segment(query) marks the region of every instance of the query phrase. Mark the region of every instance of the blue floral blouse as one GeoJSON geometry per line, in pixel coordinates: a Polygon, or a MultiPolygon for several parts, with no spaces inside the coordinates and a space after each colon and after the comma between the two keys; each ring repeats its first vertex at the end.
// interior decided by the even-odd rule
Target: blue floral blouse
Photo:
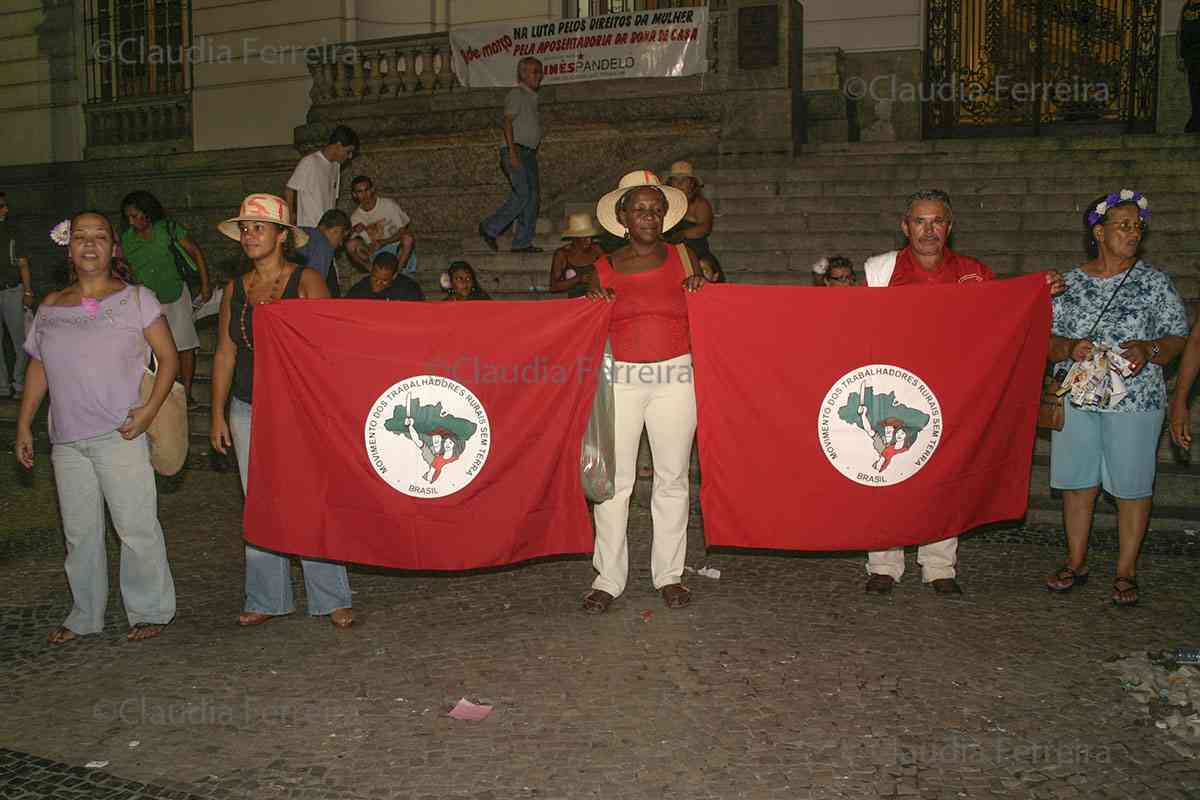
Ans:
{"type": "MultiPolygon", "coordinates": [[[[1128,278],[1101,319],[1091,340],[1117,347],[1124,341],[1157,339],[1167,336],[1188,336],[1189,330],[1185,307],[1168,275],[1140,259],[1130,270],[1128,278]]],[[[1073,339],[1087,337],[1105,305],[1125,276],[1124,272],[1108,278],[1092,277],[1078,267],[1065,274],[1066,291],[1053,299],[1052,334],[1073,339]]],[[[1088,409],[1104,412],[1160,411],[1166,407],[1166,388],[1161,365],[1148,363],[1139,373],[1126,381],[1128,395],[1110,409],[1088,409]]],[[[1056,368],[1069,368],[1071,361],[1057,363],[1056,368]]]]}

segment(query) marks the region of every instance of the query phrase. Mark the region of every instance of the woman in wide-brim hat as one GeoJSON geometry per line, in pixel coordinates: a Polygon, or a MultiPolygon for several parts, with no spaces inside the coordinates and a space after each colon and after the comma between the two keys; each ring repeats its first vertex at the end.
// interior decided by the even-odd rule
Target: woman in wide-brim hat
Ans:
{"type": "Polygon", "coordinates": [[[575,298],[585,296],[591,284],[595,261],[605,254],[594,240],[600,233],[589,213],[570,214],[561,238],[568,243],[555,251],[551,267],[549,288],[551,292],[566,292],[568,297],[575,298]]]}
{"type": "Polygon", "coordinates": [[[593,563],[598,573],[582,606],[588,613],[603,613],[626,586],[628,567],[626,532],[629,502],[635,478],[638,448],[643,428],[648,432],[654,467],[652,506],[653,534],[651,567],[653,583],[670,609],[688,605],[691,593],[682,585],[689,506],[689,470],[696,415],[685,292],[700,290],[706,280],[691,269],[685,251],[664,241],[663,230],[681,220],[687,208],[687,197],[677,189],[661,185],[654,173],[642,170],[625,175],[617,189],[608,193],[598,202],[597,217],[606,230],[628,241],[624,246],[597,260],[589,298],[614,302],[610,338],[615,364],[613,379],[615,406],[615,496],[595,507],[596,536],[593,563]]]}
{"type": "MultiPolygon", "coordinates": [[[[323,299],[330,296],[326,282],[317,271],[293,263],[289,257],[292,247],[307,242],[307,234],[290,223],[289,207],[280,197],[257,193],[244,198],[238,216],[217,225],[222,234],[239,241],[252,266],[248,273],[226,284],[221,307],[212,378],[211,446],[224,455],[230,446],[234,447],[245,494],[250,445],[254,346],[253,311],[256,306],[289,298],[323,299]],[[227,399],[230,407],[228,417],[224,413],[227,399]]],[[[294,610],[289,558],[246,545],[245,607],[238,619],[239,626],[258,625],[294,610]]],[[[329,615],[335,627],[347,627],[353,623],[351,595],[345,566],[335,563],[302,560],[310,616],[329,615]]]]}
{"type": "Polygon", "coordinates": [[[711,249],[709,240],[714,224],[714,213],[711,203],[703,194],[703,183],[688,161],[679,161],[672,164],[668,176],[668,184],[684,193],[688,201],[687,211],[678,225],[667,228],[666,238],[669,242],[686,244],[695,254],[709,280],[720,282],[724,280],[719,261],[711,249]]]}

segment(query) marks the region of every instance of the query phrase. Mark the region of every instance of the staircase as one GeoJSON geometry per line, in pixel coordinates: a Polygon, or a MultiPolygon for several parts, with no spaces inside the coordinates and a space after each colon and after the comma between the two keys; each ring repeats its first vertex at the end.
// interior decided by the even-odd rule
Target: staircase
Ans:
{"type": "MultiPolygon", "coordinates": [[[[732,283],[811,285],[811,265],[822,257],[841,253],[860,265],[868,256],[903,246],[899,223],[908,195],[918,188],[940,188],[950,193],[955,211],[954,249],[986,262],[1002,278],[1054,268],[1064,272],[1084,261],[1082,213],[1098,196],[1126,187],[1147,193],[1151,204],[1151,232],[1143,243],[1143,255],[1158,268],[1169,272],[1195,320],[1200,290],[1200,163],[1200,142],[1195,135],[1054,139],[996,139],[874,144],[831,144],[814,146],[795,159],[704,157],[692,160],[717,213],[711,243],[732,283]]],[[[545,232],[534,241],[546,254],[491,253],[476,236],[463,238],[460,256],[473,264],[495,298],[528,299],[547,297],[551,252],[561,244],[557,233],[545,232]]],[[[1164,434],[1160,443],[1153,528],[1165,530],[1200,530],[1200,468],[1190,465],[1164,434]]],[[[1061,502],[1049,489],[1049,435],[1039,433],[1034,459],[1028,522],[1061,525],[1061,502]]],[[[594,198],[568,198],[554,216],[560,227],[569,213],[594,210],[594,198]]],[[[1116,529],[1115,506],[1103,499],[1097,507],[1097,528],[1116,529]]],[[[1193,403],[1193,428],[1200,431],[1200,403],[1193,403]]],[[[643,165],[620,165],[620,173],[643,165]]],[[[649,462],[643,446],[642,472],[649,462]]]]}
{"type": "MultiPolygon", "coordinates": [[[[898,223],[908,195],[917,188],[940,188],[950,192],[955,208],[954,249],[984,261],[1002,276],[1073,267],[1082,261],[1082,213],[1096,197],[1119,188],[1145,191],[1151,202],[1151,231],[1142,248],[1149,261],[1171,274],[1195,319],[1200,291],[1200,210],[1200,141],[1194,136],[1133,136],[1083,139],[1001,139],[878,144],[818,145],[796,158],[701,157],[693,160],[717,215],[711,243],[733,283],[810,285],[810,265],[821,257],[840,253],[860,264],[868,256],[903,245],[898,223]]],[[[548,299],[549,264],[567,213],[594,210],[594,197],[567,197],[550,209],[555,223],[541,219],[535,243],[546,251],[541,254],[512,254],[510,240],[502,237],[494,254],[473,234],[462,239],[459,250],[444,260],[424,252],[417,278],[429,299],[440,298],[439,275],[447,259],[462,258],[474,265],[486,290],[496,299],[548,299]]],[[[1200,529],[1200,466],[1192,466],[1164,435],[1159,448],[1159,468],[1152,528],[1175,531],[1200,529]]],[[[201,464],[208,454],[211,355],[215,344],[216,318],[200,323],[201,348],[193,394],[204,406],[192,415],[192,453],[201,464]]],[[[1048,489],[1049,437],[1040,433],[1034,455],[1028,522],[1061,525],[1061,502],[1048,489]]],[[[1097,528],[1116,528],[1114,506],[1102,500],[1098,507],[1097,528]]],[[[1192,404],[1193,430],[1200,430],[1200,403],[1192,404]]],[[[15,416],[15,404],[0,404],[0,417],[15,416]]],[[[624,172],[642,164],[614,166],[613,183],[624,172]]],[[[645,451],[640,466],[644,474],[650,464],[645,451]]]]}

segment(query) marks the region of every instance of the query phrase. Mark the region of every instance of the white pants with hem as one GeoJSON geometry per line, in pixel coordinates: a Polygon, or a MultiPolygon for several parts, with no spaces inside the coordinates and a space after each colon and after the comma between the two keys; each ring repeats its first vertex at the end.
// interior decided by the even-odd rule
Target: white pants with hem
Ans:
{"type": "MultiPolygon", "coordinates": [[[[958,537],[951,537],[946,539],[923,545],[918,548],[918,562],[922,569],[922,582],[927,583],[938,580],[956,577],[958,537]]],[[[886,550],[868,552],[867,573],[888,575],[898,582],[905,570],[904,547],[897,547],[886,550]]]]}
{"type": "Polygon", "coordinates": [[[591,585],[616,597],[624,591],[628,574],[627,524],[630,498],[636,478],[638,449],[643,428],[647,429],[654,469],[651,508],[653,528],[651,567],[654,589],[680,582],[685,564],[687,527],[689,512],[689,471],[696,424],[696,408],[690,353],[672,359],[644,364],[614,361],[615,434],[615,496],[594,508],[596,533],[593,565],[599,574],[591,585]]]}

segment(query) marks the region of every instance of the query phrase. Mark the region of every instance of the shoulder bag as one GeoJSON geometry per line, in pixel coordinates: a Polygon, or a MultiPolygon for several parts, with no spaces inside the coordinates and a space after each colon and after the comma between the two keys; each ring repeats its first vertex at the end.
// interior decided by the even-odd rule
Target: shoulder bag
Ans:
{"type": "MultiPolygon", "coordinates": [[[[188,415],[185,391],[181,383],[174,381],[169,394],[146,430],[151,464],[156,473],[168,477],[177,474],[182,468],[188,454],[189,436],[188,415]]],[[[145,405],[152,394],[157,372],[157,363],[153,370],[146,364],[139,388],[139,403],[145,405]]],[[[141,286],[135,286],[134,290],[138,314],[139,326],[141,321],[141,286]]],[[[147,362],[150,354],[147,346],[147,362]]]]}
{"type": "MultiPolygon", "coordinates": [[[[1037,427],[1041,429],[1061,431],[1065,423],[1065,394],[1062,390],[1062,383],[1066,376],[1066,370],[1060,368],[1046,377],[1038,413],[1037,427]]],[[[1097,317],[1085,339],[1091,339],[1104,315],[1129,276],[1136,267],[1135,265],[1128,269],[1097,317]]]]}

